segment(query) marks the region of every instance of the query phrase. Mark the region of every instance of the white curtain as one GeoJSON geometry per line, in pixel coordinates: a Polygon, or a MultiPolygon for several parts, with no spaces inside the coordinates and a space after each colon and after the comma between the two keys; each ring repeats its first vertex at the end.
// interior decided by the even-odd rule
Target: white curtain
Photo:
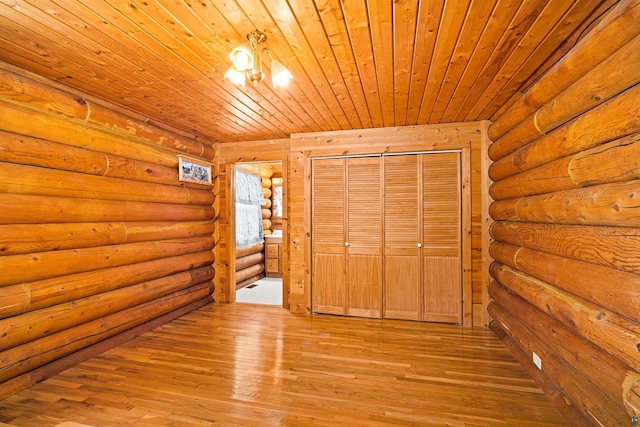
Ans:
{"type": "Polygon", "coordinates": [[[235,182],[236,198],[236,211],[235,215],[236,229],[236,247],[239,248],[253,245],[264,242],[263,234],[261,205],[264,201],[261,184],[261,177],[238,170],[236,170],[235,182]]]}
{"type": "Polygon", "coordinates": [[[283,186],[280,185],[273,187],[274,191],[273,196],[273,205],[274,217],[280,218],[283,216],[282,207],[282,187],[283,186]]]}

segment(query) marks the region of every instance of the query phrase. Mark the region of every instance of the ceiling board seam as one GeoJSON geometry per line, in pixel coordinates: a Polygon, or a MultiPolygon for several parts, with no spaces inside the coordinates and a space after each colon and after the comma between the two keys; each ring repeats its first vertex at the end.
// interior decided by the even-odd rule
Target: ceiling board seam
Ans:
{"type": "MultiPolygon", "coordinates": [[[[320,63],[318,59],[315,55],[310,55],[310,59],[313,64],[314,72],[322,74],[327,82],[336,105],[338,105],[343,117],[339,120],[336,119],[336,125],[342,129],[346,123],[351,123],[347,113],[339,101],[339,97],[324,68],[320,63]]],[[[298,18],[290,2],[287,0],[287,4],[296,25],[295,28],[289,25],[292,33],[296,32],[300,32],[300,36],[292,34],[292,37],[296,37],[297,42],[302,39],[306,48],[313,52],[312,45],[305,32],[304,27],[298,18]]],[[[291,56],[300,64],[300,68],[305,71],[305,74],[309,82],[318,96],[323,102],[328,110],[336,112],[328,103],[326,99],[319,90],[313,78],[308,72],[309,67],[305,66],[298,53],[292,47],[291,56]]],[[[272,17],[278,28],[282,33],[285,40],[291,45],[292,43],[285,34],[279,20],[272,17]]],[[[320,128],[321,124],[314,120],[320,128]]],[[[262,3],[267,10],[270,8],[262,3]]],[[[318,111],[319,115],[322,112],[318,111]]]]}
{"type": "MultiPolygon", "coordinates": [[[[345,109],[343,105],[340,101],[340,96],[327,71],[327,68],[319,60],[317,54],[312,54],[310,56],[317,67],[325,78],[332,93],[344,116],[346,121],[354,127],[353,119],[349,118],[349,113],[345,109]]],[[[332,63],[340,76],[341,83],[340,85],[344,87],[345,93],[345,98],[349,98],[350,105],[355,109],[355,105],[342,76],[337,60],[330,46],[330,42],[326,36],[326,32],[324,32],[325,37],[322,37],[331,51],[332,63]]],[[[298,27],[300,30],[307,47],[313,51],[313,46],[302,24],[290,2],[287,0],[287,2],[298,27]]],[[[318,12],[317,7],[314,7],[314,12],[318,18],[317,22],[324,28],[318,12]]],[[[360,118],[357,113],[352,114],[357,120],[356,126],[361,126],[360,118]]],[[[309,77],[310,81],[314,82],[310,75],[309,77]]]]}
{"type": "Polygon", "coordinates": [[[420,98],[421,102],[416,119],[416,124],[421,124],[418,118],[423,116],[424,99],[427,97],[428,83],[431,76],[432,69],[433,69],[432,65],[434,61],[437,50],[438,43],[441,38],[440,37],[446,10],[447,1],[443,1],[440,13],[436,35],[434,42],[434,46],[431,52],[431,57],[429,63],[428,70],[425,79],[425,83],[422,91],[422,95],[420,98]]]}
{"type": "MultiPolygon", "coordinates": [[[[357,94],[350,89],[354,86],[348,77],[349,71],[340,65],[341,62],[335,48],[336,45],[331,41],[330,31],[328,31],[326,19],[322,18],[328,14],[323,14],[319,8],[317,2],[314,1],[315,10],[320,20],[320,23],[324,30],[324,33],[327,37],[327,41],[333,56],[336,61],[337,67],[341,76],[343,83],[347,89],[348,96],[350,97],[351,101],[355,108],[361,127],[371,127],[367,125],[371,121],[366,120],[370,116],[367,114],[363,117],[362,109],[357,106],[361,103],[356,98],[357,94]]],[[[335,21],[336,25],[341,25],[348,34],[348,27],[344,16],[344,12],[342,8],[340,9],[342,20],[336,18],[335,21]]],[[[344,50],[351,53],[348,58],[350,65],[355,65],[356,61],[352,51],[345,47],[344,50]]],[[[365,100],[364,93],[360,93],[362,100],[365,100]]],[[[328,2],[332,0],[324,0],[328,2]]]]}
{"type": "MultiPolygon", "coordinates": [[[[443,100],[443,93],[447,76],[449,76],[455,63],[455,56],[459,49],[465,42],[462,38],[469,21],[473,19],[470,12],[473,10],[474,4],[478,5],[478,0],[472,0],[467,12],[466,16],[451,54],[449,65],[445,73],[445,77],[442,82],[436,98],[436,102],[429,118],[429,123],[437,123],[441,122],[449,106],[454,99],[460,83],[468,68],[472,58],[479,47],[479,43],[486,31],[491,17],[497,6],[498,2],[494,0],[493,5],[487,19],[485,19],[481,30],[477,32],[477,38],[464,63],[464,67],[459,72],[455,79],[448,79],[455,82],[455,84],[447,98],[443,100]],[[446,102],[446,105],[442,106],[442,110],[436,117],[434,114],[438,108],[438,103],[442,104],[446,102]]],[[[480,0],[481,4],[481,9],[486,8],[485,0],[480,0]]]]}
{"type": "MultiPolygon", "coordinates": [[[[517,10],[510,20],[506,31],[501,35],[499,40],[492,52],[476,77],[470,89],[467,93],[463,102],[461,102],[459,107],[455,114],[455,117],[460,118],[462,114],[466,117],[467,114],[464,110],[470,102],[469,97],[476,87],[480,87],[479,80],[484,76],[489,74],[485,71],[489,68],[496,62],[496,57],[505,46],[509,47],[508,42],[512,41],[508,36],[510,30],[517,28],[517,23],[514,23],[514,20],[523,18],[519,15],[528,4],[525,2],[521,2],[517,10]]],[[[510,56],[517,45],[526,32],[524,29],[518,39],[513,39],[513,46],[506,52],[502,55],[506,58],[510,56]]],[[[502,66],[500,64],[492,78],[493,79],[497,75],[502,66]]],[[[480,90],[484,93],[485,87],[480,90]]],[[[544,0],[546,5],[548,0],[544,0]]]]}
{"type": "MultiPolygon", "coordinates": [[[[360,78],[360,87],[363,95],[364,101],[367,104],[369,112],[368,116],[369,120],[372,124],[372,127],[380,127],[380,123],[382,122],[382,113],[379,104],[372,106],[369,102],[369,98],[364,86],[364,79],[360,78]],[[375,120],[371,112],[373,108],[377,108],[380,119],[375,120]]],[[[351,51],[358,74],[360,77],[364,74],[361,70],[361,66],[356,53],[354,44],[353,42],[354,38],[347,23],[346,14],[344,7],[344,2],[340,2],[342,14],[345,19],[345,27],[351,43],[351,51]]],[[[369,41],[371,46],[373,45],[370,34],[371,34],[370,30],[366,32],[369,36],[369,41]]],[[[368,28],[370,28],[370,24],[369,22],[368,28]]],[[[375,67],[373,67],[374,71],[375,73],[375,67]]],[[[367,10],[367,17],[368,13],[368,7],[367,10]]],[[[365,7],[366,9],[366,2],[365,7]]]]}

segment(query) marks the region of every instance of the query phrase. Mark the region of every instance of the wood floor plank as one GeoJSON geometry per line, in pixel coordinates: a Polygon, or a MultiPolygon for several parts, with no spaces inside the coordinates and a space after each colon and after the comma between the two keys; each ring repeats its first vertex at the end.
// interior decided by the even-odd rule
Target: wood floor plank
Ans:
{"type": "Polygon", "coordinates": [[[568,424],[490,330],[405,321],[360,319],[331,316],[296,316],[278,307],[243,304],[214,304],[201,308],[59,374],[0,402],[0,422],[16,426],[210,426],[466,426],[564,426],[568,424]]]}

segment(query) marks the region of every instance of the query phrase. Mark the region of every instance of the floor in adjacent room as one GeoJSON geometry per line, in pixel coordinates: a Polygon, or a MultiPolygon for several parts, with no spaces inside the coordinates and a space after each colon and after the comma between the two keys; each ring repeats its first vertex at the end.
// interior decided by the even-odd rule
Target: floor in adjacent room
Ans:
{"type": "Polygon", "coordinates": [[[103,426],[473,426],[564,426],[568,424],[490,330],[405,321],[363,319],[321,315],[295,315],[279,307],[249,304],[221,304],[213,303],[183,316],[152,331],[80,364],[0,402],[0,422],[18,426],[64,427],[103,426]]]}
{"type": "Polygon", "coordinates": [[[282,306],[282,294],[283,296],[282,282],[282,278],[264,278],[257,281],[236,291],[236,302],[282,306]]]}

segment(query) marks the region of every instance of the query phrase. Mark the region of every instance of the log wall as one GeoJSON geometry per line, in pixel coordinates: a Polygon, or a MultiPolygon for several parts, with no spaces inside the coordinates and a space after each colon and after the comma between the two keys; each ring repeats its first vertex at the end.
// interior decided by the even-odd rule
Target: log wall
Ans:
{"type": "Polygon", "coordinates": [[[213,162],[215,149],[188,136],[152,126],[146,122],[76,93],[69,92],[52,82],[2,66],[0,70],[0,349],[0,398],[9,395],[98,352],[103,351],[212,300],[214,270],[213,266],[214,196],[211,186],[178,182],[178,155],[183,154],[213,162]]]}
{"type": "Polygon", "coordinates": [[[573,425],[635,425],[640,414],[640,204],[640,72],[640,1],[620,1],[562,58],[502,114],[494,120],[488,131],[493,142],[489,148],[492,205],[489,212],[495,222],[490,229],[493,240],[489,250],[494,260],[489,271],[493,279],[489,287],[491,327],[539,382],[573,425]],[[534,353],[541,361],[540,368],[533,366],[534,353]]]}

